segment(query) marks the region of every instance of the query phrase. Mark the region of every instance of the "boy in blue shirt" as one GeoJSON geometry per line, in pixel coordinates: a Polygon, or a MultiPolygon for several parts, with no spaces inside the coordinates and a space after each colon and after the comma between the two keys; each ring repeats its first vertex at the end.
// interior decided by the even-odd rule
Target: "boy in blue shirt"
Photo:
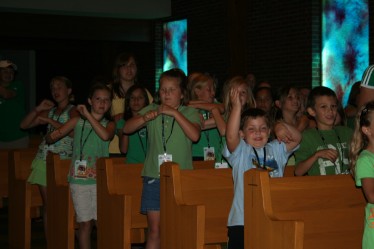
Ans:
{"type": "Polygon", "coordinates": [[[228,119],[226,131],[226,144],[223,153],[232,167],[232,171],[234,183],[234,197],[228,220],[228,249],[244,249],[244,203],[243,180],[244,172],[252,168],[262,168],[269,171],[270,177],[282,177],[285,166],[289,157],[297,147],[301,139],[301,134],[297,129],[281,122],[276,124],[275,132],[279,140],[268,142],[269,137],[271,132],[269,119],[263,110],[254,108],[250,108],[242,113],[238,89],[232,89],[230,93],[230,98],[232,102],[232,110],[228,119]]]}

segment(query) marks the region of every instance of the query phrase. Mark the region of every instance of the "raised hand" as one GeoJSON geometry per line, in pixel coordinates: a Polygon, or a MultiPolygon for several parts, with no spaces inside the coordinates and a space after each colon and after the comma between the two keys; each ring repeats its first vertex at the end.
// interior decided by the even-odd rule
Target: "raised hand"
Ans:
{"type": "Polygon", "coordinates": [[[54,103],[51,101],[46,99],[44,100],[35,108],[37,112],[48,111],[54,107],[54,103]]]}
{"type": "Polygon", "coordinates": [[[240,97],[240,93],[238,89],[234,87],[230,91],[230,101],[233,108],[235,107],[238,108],[236,107],[241,107],[240,97]]]}
{"type": "Polygon", "coordinates": [[[158,112],[154,110],[150,110],[152,111],[149,111],[143,115],[144,121],[146,122],[150,121],[154,119],[158,116],[158,112]]]}
{"type": "Polygon", "coordinates": [[[175,113],[179,111],[178,110],[174,108],[164,104],[161,104],[158,109],[158,114],[166,114],[166,115],[174,117],[175,113]]]}
{"type": "Polygon", "coordinates": [[[87,109],[86,105],[80,104],[82,105],[78,105],[77,108],[78,112],[84,117],[86,117],[90,114],[88,110],[87,109]]]}

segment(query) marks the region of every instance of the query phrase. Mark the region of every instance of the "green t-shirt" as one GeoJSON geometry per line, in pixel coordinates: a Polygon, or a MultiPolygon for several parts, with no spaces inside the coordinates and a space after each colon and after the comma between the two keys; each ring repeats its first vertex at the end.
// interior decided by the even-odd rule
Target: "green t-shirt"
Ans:
{"type": "Polygon", "coordinates": [[[27,136],[28,133],[20,129],[20,124],[22,120],[26,114],[25,109],[25,94],[24,85],[19,81],[14,81],[5,88],[9,90],[14,90],[16,93],[16,97],[9,99],[4,99],[0,97],[0,117],[2,117],[2,121],[0,123],[0,141],[5,142],[13,141],[27,136]]]}
{"type": "MultiPolygon", "coordinates": [[[[144,163],[146,154],[147,144],[147,130],[145,127],[129,135],[129,140],[128,149],[126,155],[126,163],[144,163]]],[[[122,119],[117,122],[117,130],[121,130],[119,131],[122,132],[122,129],[126,121],[122,119]]]]}
{"type": "MultiPolygon", "coordinates": [[[[103,141],[96,133],[89,122],[82,119],[79,119],[74,129],[74,134],[73,151],[72,162],[68,178],[68,182],[75,184],[87,185],[92,184],[96,184],[96,161],[100,158],[109,156],[109,141],[103,141]],[[74,177],[75,169],[75,164],[77,160],[86,160],[87,168],[85,172],[85,177],[79,178],[74,177]]],[[[105,118],[99,122],[105,127],[106,127],[109,122],[105,118]]]]}
{"type": "MultiPolygon", "coordinates": [[[[374,153],[364,150],[360,154],[356,164],[355,180],[357,186],[362,186],[361,178],[374,178],[374,153]]],[[[370,249],[374,248],[374,204],[368,203],[365,208],[365,213],[364,230],[362,248],[365,249],[370,249]]]]}
{"type": "MultiPolygon", "coordinates": [[[[216,162],[221,162],[222,155],[221,150],[222,152],[222,139],[217,128],[213,128],[211,129],[203,130],[201,131],[201,135],[199,141],[195,143],[193,143],[192,148],[192,153],[193,157],[204,157],[204,147],[213,147],[214,149],[215,154],[216,162]]],[[[208,119],[207,115],[209,114],[205,111],[203,110],[199,110],[200,114],[203,115],[204,120],[208,119]]]]}
{"type": "Polygon", "coordinates": [[[349,164],[349,150],[348,146],[352,136],[352,131],[350,128],[343,126],[338,126],[333,129],[329,130],[318,130],[313,128],[305,130],[302,134],[302,140],[299,149],[294,153],[296,160],[296,165],[310,157],[317,151],[329,148],[338,150],[338,157],[335,162],[322,158],[317,159],[307,173],[309,175],[332,175],[341,173],[348,172],[349,164]]]}
{"type": "MultiPolygon", "coordinates": [[[[159,178],[159,165],[158,158],[165,153],[163,145],[164,140],[166,144],[166,153],[172,155],[172,161],[178,163],[182,169],[192,169],[192,141],[187,137],[179,124],[175,120],[173,117],[166,115],[159,115],[154,120],[150,121],[146,124],[148,137],[147,146],[147,152],[142,173],[141,175],[155,178],[159,178]],[[162,135],[164,129],[164,138],[162,135]],[[164,118],[164,126],[162,121],[164,118]]],[[[177,109],[191,122],[201,125],[200,117],[197,109],[185,106],[181,106],[177,109]]],[[[158,110],[158,104],[150,104],[138,113],[142,115],[151,110],[158,110]]]]}

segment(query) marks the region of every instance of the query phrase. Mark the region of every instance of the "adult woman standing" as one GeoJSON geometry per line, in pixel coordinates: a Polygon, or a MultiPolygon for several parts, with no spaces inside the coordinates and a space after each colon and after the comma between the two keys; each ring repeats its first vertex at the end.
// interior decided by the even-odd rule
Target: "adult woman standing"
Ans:
{"type": "Polygon", "coordinates": [[[26,114],[25,107],[25,90],[22,82],[15,80],[15,75],[17,67],[14,63],[8,60],[0,60],[0,115],[2,119],[0,123],[0,149],[9,149],[24,148],[28,147],[29,139],[28,133],[22,130],[19,126],[20,122],[26,114]]]}

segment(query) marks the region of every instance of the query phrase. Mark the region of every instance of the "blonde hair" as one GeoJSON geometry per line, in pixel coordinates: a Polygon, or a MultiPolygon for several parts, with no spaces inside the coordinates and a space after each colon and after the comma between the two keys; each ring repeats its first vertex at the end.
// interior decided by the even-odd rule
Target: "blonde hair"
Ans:
{"type": "Polygon", "coordinates": [[[199,73],[195,73],[197,74],[192,76],[194,77],[188,77],[187,89],[189,94],[189,100],[197,100],[198,98],[198,96],[196,94],[195,89],[201,89],[205,86],[206,86],[208,82],[213,82],[214,91],[216,89],[216,85],[214,79],[210,76],[205,74],[199,73]]]}
{"type": "Polygon", "coordinates": [[[251,88],[249,84],[243,77],[240,76],[236,76],[226,81],[223,87],[223,102],[225,110],[225,115],[224,113],[225,118],[227,118],[231,112],[232,108],[230,98],[230,92],[234,87],[238,87],[241,85],[245,85],[247,90],[247,94],[248,96],[247,101],[242,111],[243,112],[247,109],[256,107],[255,101],[251,88]]]}
{"type": "Polygon", "coordinates": [[[355,123],[355,127],[350,145],[350,150],[349,154],[351,173],[355,176],[356,165],[358,157],[362,150],[368,146],[369,139],[366,134],[363,134],[362,127],[366,127],[370,126],[374,118],[374,101],[371,101],[361,108],[356,117],[355,123]]]}
{"type": "MultiPolygon", "coordinates": [[[[68,89],[72,89],[72,84],[73,86],[71,79],[70,81],[67,77],[63,76],[56,76],[52,78],[50,82],[50,87],[51,89],[55,81],[59,81],[65,84],[65,85],[68,89]]],[[[69,102],[72,103],[75,101],[75,98],[73,94],[71,93],[70,92],[69,98],[69,102]]]]}

